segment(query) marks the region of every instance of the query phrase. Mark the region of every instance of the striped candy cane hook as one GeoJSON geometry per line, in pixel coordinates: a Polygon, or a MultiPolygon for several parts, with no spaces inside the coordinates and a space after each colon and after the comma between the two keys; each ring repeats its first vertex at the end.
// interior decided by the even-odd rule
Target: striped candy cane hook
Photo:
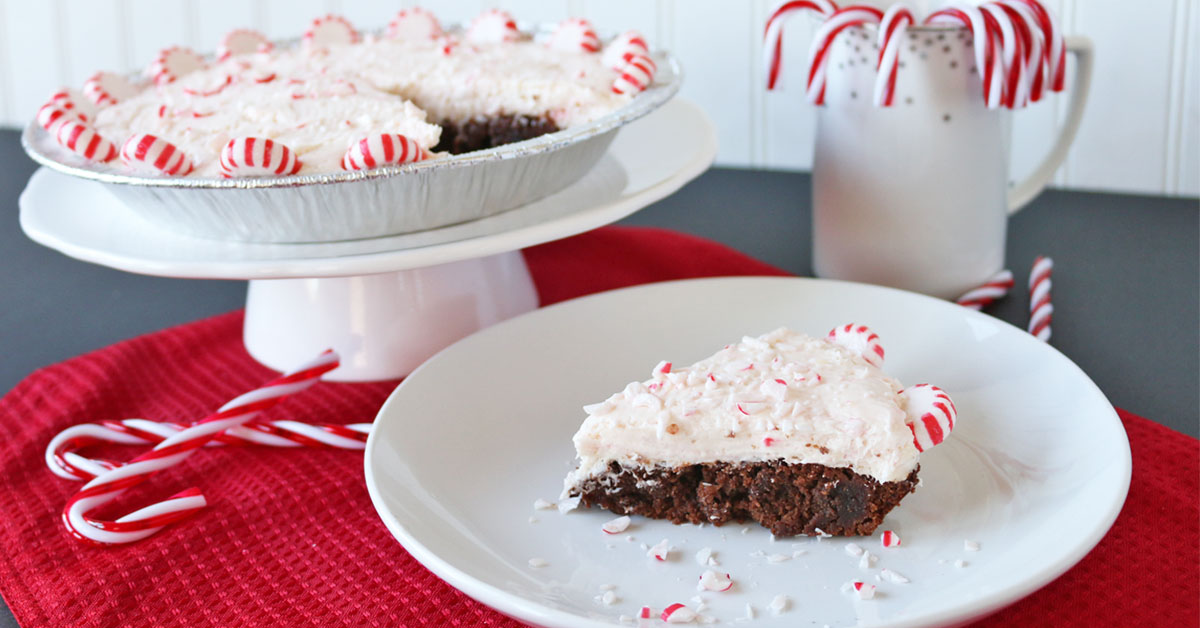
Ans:
{"type": "Polygon", "coordinates": [[[1051,323],[1053,311],[1051,300],[1051,277],[1053,269],[1053,259],[1039,255],[1035,260],[1029,279],[1030,301],[1030,318],[1028,332],[1043,341],[1048,342],[1051,336],[1051,323]]]}
{"type": "Polygon", "coordinates": [[[874,89],[874,105],[884,107],[892,106],[893,102],[899,62],[899,53],[903,43],[903,37],[908,28],[916,20],[908,6],[902,3],[897,3],[888,8],[881,19],[879,27],[878,40],[880,51],[877,64],[877,74],[874,89]]]}
{"type": "Polygon", "coordinates": [[[796,11],[805,10],[811,10],[826,18],[832,15],[838,10],[838,6],[831,0],[792,0],[778,7],[768,19],[765,27],[764,38],[764,47],[765,65],[768,69],[767,84],[767,89],[772,90],[776,87],[782,64],[782,45],[783,25],[785,18],[796,11]]]}
{"type": "Polygon", "coordinates": [[[926,20],[926,24],[960,24],[971,32],[974,43],[975,60],[976,66],[982,77],[984,100],[988,108],[997,108],[1002,105],[1003,73],[997,51],[1000,35],[987,21],[984,14],[979,8],[965,5],[956,5],[932,13],[926,20]]]}
{"type": "Polygon", "coordinates": [[[217,412],[194,425],[164,439],[150,451],[135,458],[127,464],[108,468],[111,463],[85,463],[81,470],[96,476],[65,504],[63,519],[68,531],[81,540],[97,544],[115,544],[133,542],[149,537],[168,525],[188,517],[207,504],[198,489],[192,488],[112,521],[89,518],[87,513],[114,500],[127,490],[142,483],[156,472],[178,464],[227,430],[244,424],[289,396],[307,389],[323,375],[339,366],[338,355],[331,350],[323,353],[314,360],[253,391],[244,394],[225,404],[217,412]]]}
{"type": "MultiPolygon", "coordinates": [[[[106,470],[125,464],[100,459],[88,458],[78,453],[81,448],[103,443],[134,445],[154,445],[192,426],[188,424],[132,418],[118,421],[105,421],[75,425],[60,432],[47,447],[45,454],[47,466],[59,477],[72,480],[90,480],[98,474],[90,472],[100,465],[106,470]]],[[[353,450],[363,450],[371,423],[342,424],[315,424],[286,420],[279,420],[262,423],[253,422],[227,430],[206,444],[207,447],[230,445],[256,445],[285,448],[306,447],[326,447],[353,450]]]]}
{"type": "Polygon", "coordinates": [[[833,42],[842,31],[850,27],[880,22],[884,12],[872,7],[855,5],[838,10],[823,23],[814,37],[810,50],[810,69],[806,92],[807,99],[815,105],[824,104],[826,83],[825,76],[833,42]]]}

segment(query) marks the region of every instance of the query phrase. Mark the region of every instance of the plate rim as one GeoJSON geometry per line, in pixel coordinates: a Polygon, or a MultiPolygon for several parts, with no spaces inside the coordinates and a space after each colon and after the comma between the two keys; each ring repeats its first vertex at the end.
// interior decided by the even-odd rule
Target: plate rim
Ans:
{"type": "MultiPolygon", "coordinates": [[[[437,554],[414,537],[386,506],[373,469],[374,453],[380,439],[377,427],[397,401],[399,391],[444,352],[479,335],[508,325],[515,321],[568,306],[610,298],[612,294],[636,291],[650,291],[680,284],[715,284],[750,281],[834,285],[899,294],[931,302],[936,307],[956,307],[952,303],[926,295],[883,286],[838,280],[801,277],[752,275],[707,277],[646,283],[586,295],[540,308],[486,328],[450,345],[421,364],[391,392],[374,419],[364,450],[364,478],[372,504],[383,523],[405,550],[444,582],[502,614],[546,626],[565,626],[610,627],[614,624],[544,606],[471,576],[437,554]]],[[[959,605],[936,613],[878,624],[892,628],[915,628],[927,626],[954,625],[982,618],[1019,601],[1052,582],[1077,564],[1095,548],[1115,523],[1127,499],[1132,473],[1132,460],[1128,437],[1117,411],[1105,394],[1075,362],[1049,343],[1042,344],[1067,363],[1107,405],[1106,419],[1112,421],[1120,440],[1119,456],[1111,459],[1111,463],[1120,463],[1119,484],[1102,514],[1088,533],[1081,536],[1073,549],[1056,561],[1011,587],[984,596],[971,605],[959,605]]],[[[1022,334],[1026,331],[996,317],[963,308],[962,315],[1003,325],[1022,334]]]]}

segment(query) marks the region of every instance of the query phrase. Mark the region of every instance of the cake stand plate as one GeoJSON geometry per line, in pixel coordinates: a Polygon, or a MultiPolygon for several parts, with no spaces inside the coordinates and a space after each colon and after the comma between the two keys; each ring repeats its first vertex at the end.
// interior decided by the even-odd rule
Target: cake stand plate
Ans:
{"type": "Polygon", "coordinates": [[[78,259],[134,273],[180,278],[249,280],[244,339],[248,350],[260,363],[283,371],[332,346],[342,357],[342,366],[326,377],[338,381],[367,381],[402,377],[435,352],[474,331],[537,307],[537,296],[520,252],[521,248],[574,235],[614,222],[676,191],[709,167],[716,153],[715,128],[696,105],[677,99],[623,129],[595,168],[571,186],[549,197],[487,218],[422,232],[354,241],[305,244],[268,244],[204,240],[165,231],[141,219],[98,184],[39,168],[20,197],[20,225],[32,240],[78,259]]]}

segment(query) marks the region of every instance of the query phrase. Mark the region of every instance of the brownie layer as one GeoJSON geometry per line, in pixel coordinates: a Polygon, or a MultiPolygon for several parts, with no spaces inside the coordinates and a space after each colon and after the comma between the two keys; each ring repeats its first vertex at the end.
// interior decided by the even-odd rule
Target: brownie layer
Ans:
{"type": "Polygon", "coordinates": [[[504,115],[500,116],[475,118],[459,122],[441,121],[442,133],[439,143],[434,147],[433,151],[447,151],[453,154],[459,154],[521,141],[560,130],[555,122],[547,116],[504,115]]]}
{"type": "Polygon", "coordinates": [[[817,464],[790,464],[777,460],[768,462],[726,463],[707,463],[674,468],[630,468],[611,462],[607,473],[589,478],[571,490],[570,496],[581,496],[581,505],[601,507],[618,514],[634,514],[681,523],[710,523],[718,526],[731,521],[756,521],[778,536],[825,533],[842,536],[870,535],[901,499],[916,488],[918,467],[903,481],[882,483],[846,468],[833,468],[817,464]]]}

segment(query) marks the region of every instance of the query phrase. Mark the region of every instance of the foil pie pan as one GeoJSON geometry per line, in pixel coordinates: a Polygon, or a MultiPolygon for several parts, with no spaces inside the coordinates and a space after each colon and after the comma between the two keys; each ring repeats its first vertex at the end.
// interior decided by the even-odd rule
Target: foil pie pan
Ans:
{"type": "Polygon", "coordinates": [[[351,240],[423,231],[493,215],[548,196],[578,180],[596,164],[622,126],[655,110],[679,92],[683,72],[677,60],[665,51],[652,53],[658,67],[655,83],[624,106],[592,122],[520,142],[454,156],[364,171],[311,174],[257,179],[133,176],[118,162],[100,164],[87,161],[62,146],[33,120],[22,133],[22,145],[30,157],[45,167],[99,183],[143,219],[169,231],[207,239],[248,242],[291,243],[351,240]]]}

